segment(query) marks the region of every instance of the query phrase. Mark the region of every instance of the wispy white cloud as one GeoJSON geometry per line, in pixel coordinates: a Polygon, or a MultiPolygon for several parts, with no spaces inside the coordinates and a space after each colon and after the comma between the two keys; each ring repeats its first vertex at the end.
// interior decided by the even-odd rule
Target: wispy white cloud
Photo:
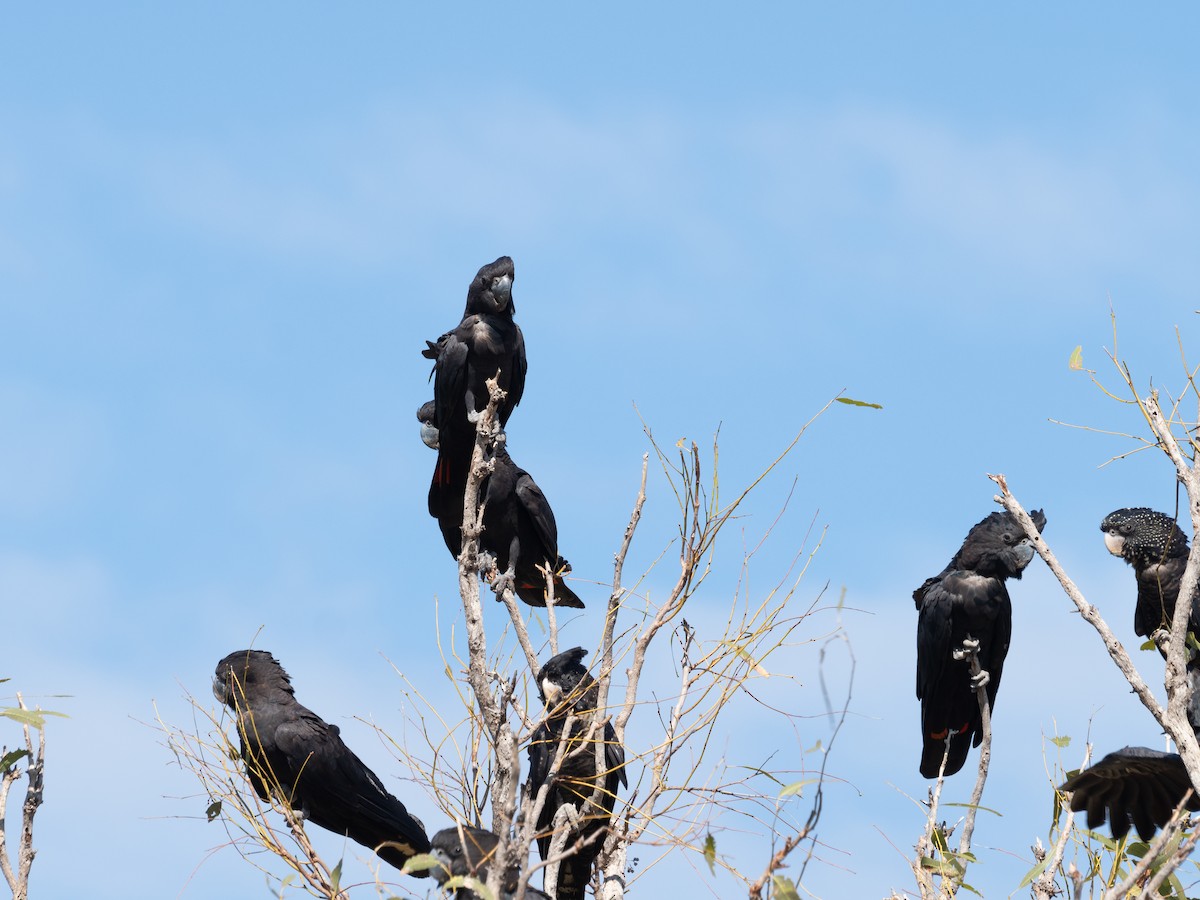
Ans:
{"type": "Polygon", "coordinates": [[[905,282],[918,293],[932,283],[971,290],[976,282],[1027,288],[1137,271],[1151,284],[1175,285],[1197,274],[1193,256],[1183,252],[1200,225],[1200,181],[1176,148],[1192,139],[1185,129],[1127,107],[1097,128],[1070,131],[1027,123],[983,125],[901,108],[852,106],[759,114],[730,110],[702,115],[640,107],[570,110],[518,95],[484,109],[459,101],[398,101],[259,132],[250,127],[217,136],[123,130],[99,122],[64,121],[44,128],[60,131],[65,180],[83,178],[110,185],[128,206],[121,211],[235,250],[364,267],[425,259],[447,246],[536,247],[542,254],[596,255],[602,268],[617,254],[630,293],[671,286],[701,258],[705,284],[770,282],[792,266],[814,281],[905,282]]]}
{"type": "Polygon", "coordinates": [[[414,254],[447,232],[542,236],[559,229],[583,231],[632,212],[640,219],[679,218],[684,211],[675,201],[687,200],[678,173],[679,149],[685,138],[670,125],[648,116],[621,121],[589,121],[549,108],[516,104],[507,113],[479,121],[469,111],[403,106],[359,118],[317,123],[266,139],[259,135],[242,135],[224,143],[164,141],[145,135],[123,147],[129,136],[108,135],[113,164],[133,167],[120,175],[138,184],[149,207],[213,236],[279,252],[313,252],[363,262],[414,254]]]}
{"type": "Polygon", "coordinates": [[[746,125],[740,143],[765,166],[759,188],[779,227],[799,230],[822,250],[845,260],[864,256],[884,265],[888,275],[904,268],[958,270],[963,259],[998,270],[1044,277],[1079,277],[1083,272],[1139,265],[1160,256],[1161,269],[1144,273],[1152,281],[1182,270],[1195,274],[1192,259],[1173,259],[1165,250],[1178,248],[1178,235],[1197,232],[1200,181],[1172,148],[1182,137],[1174,127],[1127,138],[1127,130],[1143,123],[1136,109],[1110,123],[1117,133],[1081,132],[1064,141],[1053,130],[1013,124],[989,129],[901,111],[857,107],[829,113],[801,114],[790,120],[765,119],[746,125]]]}
{"type": "Polygon", "coordinates": [[[421,256],[447,239],[539,244],[572,241],[621,248],[623,268],[637,272],[639,253],[703,255],[708,274],[751,277],[765,248],[790,248],[805,270],[870,268],[872,276],[961,279],[973,269],[982,278],[1068,279],[1092,272],[1140,266],[1149,280],[1176,281],[1196,264],[1178,256],[1182,236],[1197,231],[1200,184],[1171,148],[1182,139],[1178,128],[1146,126],[1135,109],[1107,124],[1118,134],[1087,132],[1077,136],[1016,124],[985,129],[906,110],[860,107],[759,115],[728,111],[717,130],[711,118],[641,109],[580,113],[514,97],[498,111],[404,103],[266,134],[249,132],[213,139],[102,131],[79,144],[104,155],[108,175],[126,184],[148,214],[225,244],[364,264],[421,256]],[[1121,136],[1145,125],[1134,139],[1121,136]]]}

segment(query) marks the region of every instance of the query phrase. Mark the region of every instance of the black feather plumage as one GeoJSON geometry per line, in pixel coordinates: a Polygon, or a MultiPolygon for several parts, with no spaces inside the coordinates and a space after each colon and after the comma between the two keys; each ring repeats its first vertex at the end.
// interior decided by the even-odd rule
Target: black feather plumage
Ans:
{"type": "Polygon", "coordinates": [[[499,387],[507,393],[498,411],[498,418],[503,428],[523,396],[527,366],[523,334],[513,318],[515,307],[512,297],[515,268],[511,258],[503,256],[479,270],[469,288],[463,317],[458,326],[428,344],[422,355],[434,360],[434,424],[447,451],[458,462],[465,453],[468,461],[476,430],[471,419],[486,407],[488,400],[486,380],[498,376],[499,387]]]}
{"type": "MultiPolygon", "coordinates": [[[[1122,558],[1134,568],[1138,587],[1137,603],[1135,607],[1134,630],[1137,635],[1147,637],[1160,628],[1170,627],[1189,550],[1188,539],[1172,517],[1148,508],[1128,508],[1114,511],[1104,518],[1100,526],[1109,552],[1122,558]]],[[[1200,608],[1197,603],[1198,598],[1193,598],[1189,629],[1200,634],[1200,608]]]]}
{"type": "MultiPolygon", "coordinates": [[[[1178,754],[1161,752],[1142,747],[1126,747],[1108,755],[1092,766],[1073,775],[1060,787],[1061,791],[1071,794],[1070,806],[1075,812],[1086,811],[1087,828],[1094,830],[1108,820],[1114,838],[1120,839],[1128,833],[1132,824],[1143,840],[1149,841],[1157,829],[1165,825],[1192,785],[1182,760],[1178,754]]],[[[1194,791],[1185,808],[1194,812],[1200,810],[1200,798],[1194,791]]]]}
{"type": "Polygon", "coordinates": [[[285,670],[268,651],[241,650],[224,657],[217,665],[213,683],[214,696],[236,713],[242,760],[255,791],[265,800],[274,795],[305,819],[374,850],[383,859],[399,869],[411,855],[427,852],[431,848],[422,823],[408,812],[403,803],[386,790],[379,778],[343,742],[338,728],[326,722],[295,700],[293,687],[285,670]]]}
{"type": "MultiPolygon", "coordinates": [[[[452,877],[472,876],[485,883],[499,843],[499,837],[494,832],[463,825],[442,829],[431,838],[432,853],[439,861],[440,865],[431,871],[439,885],[443,885],[452,877]]],[[[512,866],[506,873],[501,889],[501,900],[510,900],[519,888],[520,871],[518,866],[512,866]]],[[[478,893],[465,886],[458,888],[454,895],[455,900],[482,900],[478,893]]],[[[529,900],[549,900],[549,895],[531,886],[527,886],[525,896],[529,900]]]]}
{"type": "MultiPolygon", "coordinates": [[[[546,580],[539,566],[552,572],[556,606],[584,609],[584,603],[562,578],[571,567],[558,553],[556,519],[546,497],[531,475],[513,461],[503,443],[493,449],[492,471],[482,482],[480,492],[484,505],[483,529],[479,537],[479,549],[494,558],[499,576],[508,579],[515,594],[528,605],[540,608],[546,606],[546,580]]],[[[460,555],[462,546],[462,525],[467,468],[463,466],[464,477],[444,483],[434,480],[428,494],[428,511],[438,522],[447,549],[455,559],[460,555]]],[[[427,425],[430,404],[426,403],[418,412],[419,419],[424,415],[422,437],[427,444],[441,442],[439,433],[427,425]]]]}
{"type": "MultiPolygon", "coordinates": [[[[969,637],[979,642],[978,655],[980,666],[988,673],[987,696],[993,708],[1011,638],[1011,604],[1005,581],[1010,578],[1019,579],[1035,552],[1014,518],[1007,512],[994,512],[973,527],[956,554],[942,572],[926,581],[912,594],[919,613],[917,633],[917,696],[921,701],[921,726],[923,745],[920,771],[926,778],[937,778],[949,735],[951,741],[944,774],[951,775],[962,769],[970,746],[979,744],[982,738],[978,700],[970,678],[968,662],[954,659],[954,653],[969,637]]],[[[1040,509],[1029,514],[1040,532],[1047,522],[1040,509]]]]}
{"type": "MultiPolygon", "coordinates": [[[[1142,747],[1127,747],[1113,753],[1068,779],[1059,789],[1071,794],[1070,806],[1074,811],[1086,811],[1088,828],[1096,829],[1108,819],[1114,837],[1124,837],[1132,824],[1143,839],[1150,840],[1155,830],[1166,824],[1192,784],[1180,756],[1142,747]]],[[[1122,558],[1134,568],[1137,586],[1134,626],[1135,634],[1146,638],[1160,629],[1170,629],[1189,552],[1188,539],[1173,517],[1145,507],[1118,509],[1104,518],[1100,526],[1108,552],[1122,558]]],[[[1188,717],[1193,730],[1200,731],[1200,661],[1194,648],[1189,646],[1186,667],[1190,690],[1188,717]]],[[[1196,597],[1192,598],[1188,630],[1200,635],[1200,612],[1196,597]]],[[[1200,810],[1200,801],[1194,791],[1186,807],[1192,811],[1200,810]]]]}
{"type": "Polygon", "coordinates": [[[597,707],[599,688],[581,661],[588,651],[578,647],[553,656],[538,673],[538,687],[545,709],[545,717],[534,733],[528,749],[530,763],[526,791],[534,799],[545,784],[549,789],[537,823],[539,852],[545,860],[552,845],[554,815],[563,804],[572,804],[579,814],[580,826],[567,840],[567,848],[578,845],[576,852],[560,864],[556,895],[559,900],[582,900],[615,803],[618,786],[627,786],[624,751],[610,722],[602,726],[602,747],[587,736],[597,716],[604,715],[597,707]],[[558,771],[551,771],[559,747],[565,741],[566,748],[558,771]],[[591,799],[598,787],[600,791],[597,803],[591,799]],[[568,717],[573,717],[573,724],[568,728],[568,717]],[[603,762],[597,761],[598,750],[603,762]]]}

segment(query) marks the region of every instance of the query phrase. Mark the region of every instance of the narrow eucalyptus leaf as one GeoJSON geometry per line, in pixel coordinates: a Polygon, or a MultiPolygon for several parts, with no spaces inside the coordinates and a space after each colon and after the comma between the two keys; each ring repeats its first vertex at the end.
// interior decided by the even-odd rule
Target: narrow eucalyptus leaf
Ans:
{"type": "Polygon", "coordinates": [[[711,874],[715,875],[715,840],[712,834],[709,832],[706,836],[703,848],[704,859],[708,865],[711,874]]]}
{"type": "Polygon", "coordinates": [[[854,406],[878,409],[883,409],[883,406],[880,404],[847,398],[839,397],[835,399],[841,403],[854,406]]]}

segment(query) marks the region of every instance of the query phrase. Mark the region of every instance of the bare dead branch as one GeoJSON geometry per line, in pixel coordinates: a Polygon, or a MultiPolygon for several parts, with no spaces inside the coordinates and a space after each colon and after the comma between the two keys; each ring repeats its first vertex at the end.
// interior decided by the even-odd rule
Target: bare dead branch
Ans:
{"type": "MultiPolygon", "coordinates": [[[[981,741],[977,777],[967,813],[965,817],[961,834],[958,852],[964,876],[970,855],[976,816],[987,779],[991,753],[992,733],[989,702],[986,687],[982,685],[975,689],[981,716],[981,741]]],[[[970,653],[969,658],[969,667],[972,678],[978,677],[983,672],[976,653],[970,653]]]]}
{"type": "MultiPolygon", "coordinates": [[[[1059,893],[1055,880],[1065,854],[1066,847],[1074,832],[1074,813],[1064,794],[1058,792],[1058,778],[1050,778],[1051,788],[1056,792],[1057,807],[1065,811],[1065,818],[1050,855],[1050,859],[1040,875],[1033,880],[1030,885],[1034,900],[1053,900],[1059,893]]],[[[1086,768],[1091,758],[1092,749],[1090,743],[1086,748],[1080,768],[1086,768]]],[[[1074,876],[1070,870],[1065,874],[1072,879],[1078,878],[1077,893],[1081,890],[1082,876],[1072,865],[1074,876]]]]}
{"type": "Polygon", "coordinates": [[[994,498],[999,503],[1015,518],[1038,553],[1046,563],[1082,616],[1097,632],[1110,656],[1144,706],[1161,722],[1165,712],[1137,670],[1127,652],[1095,607],[1086,601],[1082,593],[1065,571],[1021,504],[1009,490],[1005,476],[1001,474],[987,476],[1000,487],[1001,493],[994,498]]]}
{"type": "MultiPolygon", "coordinates": [[[[33,741],[30,720],[23,719],[22,728],[25,748],[23,756],[12,760],[0,776],[0,867],[13,895],[13,900],[26,900],[31,867],[36,853],[33,844],[33,829],[35,816],[43,801],[45,738],[45,726],[36,726],[38,737],[36,749],[33,741]],[[27,784],[22,809],[21,829],[16,850],[16,870],[12,865],[7,844],[7,804],[11,787],[24,774],[27,784]],[[26,761],[24,773],[16,765],[22,757],[26,761]]],[[[16,696],[19,710],[29,711],[19,691],[16,696]]],[[[4,748],[0,748],[0,755],[4,755],[4,748]]]]}

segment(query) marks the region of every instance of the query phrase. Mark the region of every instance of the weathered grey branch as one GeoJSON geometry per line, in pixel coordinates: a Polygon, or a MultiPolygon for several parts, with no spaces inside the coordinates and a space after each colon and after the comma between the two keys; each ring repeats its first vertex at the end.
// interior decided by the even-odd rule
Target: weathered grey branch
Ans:
{"type": "MultiPolygon", "coordinates": [[[[1192,604],[1178,601],[1174,612],[1167,648],[1165,684],[1168,700],[1167,711],[1159,721],[1175,742],[1193,783],[1200,783],[1200,745],[1188,719],[1187,710],[1190,694],[1186,669],[1187,659],[1186,641],[1192,604]]],[[[1189,500],[1193,534],[1200,535],[1200,474],[1185,458],[1160,407],[1156,390],[1142,403],[1147,420],[1162,449],[1175,467],[1178,480],[1183,484],[1189,500]]],[[[1193,540],[1187,564],[1179,587],[1179,598],[1195,597],[1200,577],[1200,540],[1193,540]]]]}
{"type": "Polygon", "coordinates": [[[788,856],[808,835],[809,829],[805,828],[794,834],[787,837],[779,850],[774,853],[762,875],[750,885],[748,893],[749,900],[762,900],[762,892],[768,880],[775,872],[784,867],[788,856]]]}
{"type": "MultiPolygon", "coordinates": [[[[695,635],[694,630],[685,623],[681,628],[683,633],[680,663],[680,685],[676,701],[672,709],[665,730],[664,739],[654,754],[651,765],[651,786],[644,802],[647,808],[653,808],[654,802],[666,787],[666,773],[671,759],[676,748],[676,740],[683,714],[684,706],[694,682],[693,675],[693,665],[690,654],[695,635]]],[[[642,832],[649,823],[644,821],[635,832],[635,837],[642,832]]]]}
{"type": "Polygon", "coordinates": [[[497,378],[486,381],[489,394],[488,403],[476,420],[476,438],[465,490],[462,535],[463,546],[459,558],[459,587],[464,606],[468,648],[468,677],[484,727],[484,732],[493,749],[495,764],[492,787],[492,829],[500,838],[496,853],[496,864],[489,867],[488,888],[499,897],[506,870],[521,861],[522,852],[529,846],[518,847],[511,834],[520,772],[516,736],[507,723],[507,697],[503,686],[499,693],[493,691],[487,664],[487,648],[479,586],[479,536],[482,530],[483,509],[480,500],[481,488],[492,467],[491,450],[500,432],[497,411],[506,394],[499,388],[497,378]]]}
{"type": "MultiPolygon", "coordinates": [[[[1042,872],[1031,884],[1031,889],[1034,900],[1053,900],[1061,893],[1055,881],[1060,866],[1073,831],[1074,813],[1065,799],[1065,795],[1058,794],[1061,807],[1065,812],[1065,818],[1058,837],[1054,844],[1051,859],[1042,872]]],[[[1076,879],[1076,894],[1081,890],[1082,876],[1072,865],[1072,870],[1066,874],[1068,878],[1076,879]]],[[[1086,768],[1090,762],[1092,747],[1088,744],[1080,768],[1086,768]]]]}
{"type": "MultiPolygon", "coordinates": [[[[16,870],[12,868],[7,843],[7,804],[11,786],[19,779],[22,774],[15,761],[0,775],[0,867],[13,895],[13,900],[26,900],[31,867],[36,853],[33,844],[33,831],[34,819],[43,799],[43,785],[45,742],[45,728],[38,727],[38,741],[35,749],[30,725],[27,720],[23,725],[26,764],[24,773],[27,781],[25,797],[22,807],[22,824],[17,849],[16,870]]],[[[21,694],[16,694],[20,710],[27,710],[21,694]]]]}
{"type": "Polygon", "coordinates": [[[1003,474],[987,476],[998,485],[1002,493],[993,498],[1015,517],[1036,551],[1046,563],[1082,616],[1099,634],[1110,656],[1124,676],[1139,699],[1157,720],[1162,722],[1165,712],[1137,670],[1125,649],[1094,606],[1087,602],[1082,593],[1065,571],[1023,507],[1011,492],[1003,474]]]}
{"type": "MultiPolygon", "coordinates": [[[[744,628],[735,627],[699,660],[690,659],[691,629],[683,622],[685,651],[679,691],[664,724],[664,735],[652,753],[647,794],[635,804],[633,795],[624,801],[624,809],[615,812],[601,856],[600,900],[613,900],[623,896],[627,847],[638,840],[650,823],[668,811],[675,801],[667,802],[667,809],[659,808],[665,795],[684,797],[690,789],[671,785],[666,771],[675,755],[695,734],[709,734],[722,708],[754,673],[769,675],[752,654],[759,640],[779,629],[785,638],[801,619],[781,621],[778,614],[795,588],[768,602],[743,621],[744,628]],[[708,698],[714,706],[697,712],[708,698]],[[779,607],[766,608],[773,601],[779,607]]],[[[779,464],[815,419],[829,407],[829,403],[801,429],[788,447],[730,503],[719,504],[719,484],[715,466],[709,484],[703,483],[698,445],[681,446],[679,464],[672,463],[650,437],[654,448],[671,482],[680,507],[678,578],[666,598],[651,611],[633,641],[626,673],[625,702],[618,707],[612,724],[620,740],[636,705],[641,676],[650,644],[663,628],[675,622],[710,571],[717,537],[752,490],[779,464]]],[[[624,548],[618,555],[603,648],[602,675],[611,670],[610,654],[617,610],[626,596],[620,582],[621,565],[644,500],[648,456],[643,462],[642,489],[627,531],[624,548]]],[[[776,642],[766,653],[780,646],[776,642]]]]}
{"type": "MultiPolygon", "coordinates": [[[[639,489],[620,547],[614,556],[614,574],[601,641],[601,663],[597,679],[598,685],[597,702],[598,714],[607,711],[608,697],[614,663],[614,640],[617,617],[626,595],[623,583],[623,568],[646,501],[646,489],[649,454],[643,454],[639,489]]],[[[614,807],[608,835],[599,854],[597,867],[600,873],[600,886],[597,900],[622,900],[625,894],[630,822],[628,808],[622,811],[614,807]]],[[[614,722],[615,741],[624,744],[625,722],[614,722]]],[[[597,744],[596,751],[597,772],[605,767],[603,748],[597,744]]],[[[598,800],[594,791],[593,802],[598,800]]]]}
{"type": "MultiPolygon", "coordinates": [[[[498,598],[504,604],[510,615],[519,644],[526,658],[527,665],[531,668],[532,677],[536,679],[540,666],[536,652],[529,637],[528,630],[515,594],[511,589],[506,587],[498,594],[498,598]]],[[[548,610],[550,605],[548,601],[548,610]]]]}
{"type": "Polygon", "coordinates": [[[916,857],[910,862],[916,882],[922,900],[931,900],[938,895],[933,883],[933,872],[926,866],[925,861],[934,857],[934,847],[933,834],[936,828],[941,793],[945,783],[944,771],[948,760],[949,748],[949,735],[939,769],[939,776],[928,793],[926,823],[922,834],[914,848],[916,857]]]}
{"type": "Polygon", "coordinates": [[[618,735],[623,734],[636,705],[641,672],[644,666],[647,649],[659,630],[678,615],[690,593],[690,588],[697,575],[707,537],[701,514],[699,483],[700,469],[698,449],[694,441],[691,445],[690,461],[692,466],[692,479],[687,484],[689,491],[683,506],[684,521],[680,551],[680,574],[666,600],[659,608],[656,614],[634,641],[633,658],[627,673],[626,701],[613,722],[618,735]]]}
{"type": "MultiPolygon", "coordinates": [[[[970,857],[975,820],[988,775],[992,735],[989,703],[985,684],[975,688],[981,715],[981,741],[976,782],[964,821],[957,852],[942,852],[941,869],[936,869],[926,864],[926,860],[933,860],[936,846],[932,836],[937,828],[937,818],[941,792],[945,782],[944,770],[948,759],[950,738],[948,734],[937,781],[930,791],[925,829],[915,848],[916,857],[911,863],[919,892],[923,900],[932,900],[937,897],[947,900],[956,896],[963,882],[970,857]],[[940,875],[939,885],[935,888],[933,880],[934,873],[940,875]]],[[[968,659],[970,676],[974,679],[983,672],[977,654],[964,652],[964,657],[968,659]]],[[[949,836],[948,831],[944,836],[947,847],[949,836]]]]}
{"type": "Polygon", "coordinates": [[[1182,865],[1195,849],[1197,844],[1200,840],[1200,832],[1194,832],[1184,839],[1168,860],[1164,861],[1157,872],[1146,882],[1142,896],[1150,897],[1157,896],[1160,888],[1164,881],[1182,865]]]}
{"type": "Polygon", "coordinates": [[[557,898],[558,875],[561,862],[569,855],[566,851],[579,816],[572,804],[563,804],[555,812],[552,821],[553,836],[546,857],[544,883],[548,893],[557,898]]]}
{"type": "MultiPolygon", "coordinates": [[[[981,716],[981,730],[982,738],[979,750],[979,759],[977,777],[961,834],[958,852],[964,874],[968,863],[976,816],[988,775],[992,738],[992,731],[990,715],[990,705],[985,684],[975,688],[981,716]]],[[[969,654],[969,667],[972,678],[976,678],[983,673],[976,651],[969,654]]]]}
{"type": "MultiPolygon", "coordinates": [[[[1068,577],[1021,505],[1010,491],[1003,475],[990,475],[1002,492],[995,499],[1017,519],[1023,530],[1086,621],[1096,630],[1113,660],[1143,704],[1175,743],[1193,782],[1200,783],[1200,746],[1187,714],[1191,693],[1187,675],[1188,648],[1186,644],[1192,603],[1177,603],[1165,642],[1166,663],[1164,681],[1168,702],[1165,710],[1158,702],[1134,666],[1131,658],[1093,606],[1087,602],[1073,581],[1068,577]]],[[[1163,413],[1157,390],[1152,390],[1146,399],[1140,398],[1127,367],[1118,363],[1118,369],[1154,436],[1156,443],[1175,467],[1177,479],[1186,490],[1194,534],[1200,534],[1200,476],[1194,464],[1195,445],[1191,438],[1178,439],[1170,428],[1179,404],[1174,404],[1170,417],[1163,413]],[[1192,463],[1180,445],[1189,447],[1192,463]]],[[[1125,882],[1105,896],[1114,898],[1125,895],[1131,886],[1145,875],[1154,859],[1165,845],[1169,831],[1178,831],[1178,811],[1171,828],[1160,833],[1151,850],[1125,882]]],[[[1193,541],[1179,591],[1180,598],[1195,596],[1200,579],[1200,542],[1193,541]]],[[[1057,857],[1034,886],[1035,896],[1050,896],[1049,886],[1041,882],[1052,878],[1062,856],[1064,834],[1056,845],[1057,857]]],[[[1196,842],[1190,839],[1181,845],[1179,854],[1156,874],[1155,883],[1160,884],[1191,851],[1196,842]]],[[[1071,818],[1068,814],[1066,830],[1070,829],[1071,818]]],[[[1195,388],[1189,372],[1189,383],[1195,388]]]]}
{"type": "MultiPolygon", "coordinates": [[[[505,393],[498,388],[495,378],[487,382],[490,392],[488,407],[479,415],[469,474],[464,493],[464,509],[462,531],[462,549],[458,558],[460,595],[463,599],[468,646],[468,678],[488,734],[494,738],[502,722],[504,713],[491,690],[487,670],[487,646],[483,623],[479,584],[479,536],[482,531],[483,511],[480,500],[481,487],[491,469],[490,450],[498,429],[496,410],[505,393]]],[[[498,822],[493,825],[499,834],[498,822]]]]}

